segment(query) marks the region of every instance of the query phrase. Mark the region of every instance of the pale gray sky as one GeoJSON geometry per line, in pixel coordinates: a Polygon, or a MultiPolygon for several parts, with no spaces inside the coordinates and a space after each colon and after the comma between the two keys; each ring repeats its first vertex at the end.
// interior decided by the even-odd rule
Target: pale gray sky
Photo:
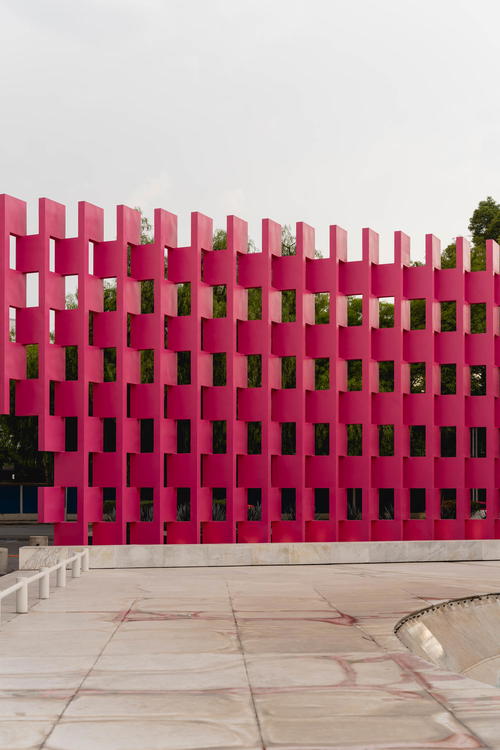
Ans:
{"type": "Polygon", "coordinates": [[[68,204],[69,231],[75,229],[76,201],[84,199],[106,208],[108,237],[112,238],[115,204],[140,205],[147,215],[158,205],[179,214],[182,241],[186,242],[190,210],[199,210],[213,217],[219,227],[230,212],[249,220],[251,234],[257,240],[262,216],[288,224],[303,219],[317,228],[317,247],[324,250],[328,225],[336,222],[349,230],[352,257],[359,251],[361,227],[370,226],[381,234],[382,259],[390,259],[394,229],[409,232],[415,257],[422,253],[424,233],[433,231],[446,245],[454,235],[467,233],[468,218],[478,201],[490,193],[500,200],[499,95],[498,29],[500,25],[500,4],[491,0],[0,0],[0,191],[29,200],[31,231],[35,230],[37,197],[46,196],[68,204]]]}

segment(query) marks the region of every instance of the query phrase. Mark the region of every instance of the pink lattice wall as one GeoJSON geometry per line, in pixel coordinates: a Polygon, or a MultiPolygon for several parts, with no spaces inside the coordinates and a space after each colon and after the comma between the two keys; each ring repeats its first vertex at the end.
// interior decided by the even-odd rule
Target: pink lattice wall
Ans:
{"type": "Polygon", "coordinates": [[[470,272],[468,243],[457,240],[457,268],[441,270],[439,241],[429,234],[426,239],[426,264],[411,268],[408,236],[395,233],[395,263],[378,264],[378,235],[367,228],[362,232],[362,261],[347,262],[347,236],[339,226],[330,227],[330,258],[314,258],[314,229],[302,223],[296,224],[297,255],[281,257],[280,225],[265,219],[262,228],[262,253],[247,253],[247,223],[231,215],[227,223],[227,249],[212,251],[212,220],[198,213],[192,214],[190,247],[177,247],[176,216],[160,209],[154,212],[154,243],[141,246],[139,212],[119,205],[117,212],[117,240],[103,241],[103,211],[96,206],[80,202],[78,237],[65,238],[65,207],[47,199],[39,201],[39,233],[27,236],[25,202],[5,195],[0,197],[0,275],[3,322],[0,332],[1,412],[9,412],[9,381],[15,381],[16,414],[38,416],[40,450],[55,452],[54,485],[39,492],[39,521],[54,523],[56,544],[86,543],[92,527],[93,543],[172,543],[486,538],[499,536],[498,479],[498,306],[500,302],[499,251],[494,241],[487,244],[486,271],[470,272]],[[440,302],[456,301],[456,331],[441,332],[440,302]],[[411,330],[409,300],[425,298],[425,329],[411,330]],[[347,296],[362,295],[362,326],[347,326],[347,296]],[[295,322],[281,322],[282,290],[296,290],[295,322]],[[380,392],[378,362],[394,362],[394,391],[380,392]],[[379,298],[394,297],[394,327],[379,327],[379,298]],[[486,332],[470,332],[470,305],[486,304],[486,332]],[[103,312],[103,279],[117,279],[116,310],[103,312]],[[65,310],[65,276],[78,276],[78,308],[65,310]],[[154,312],[141,314],[141,280],[154,280],[154,312]],[[226,285],[226,317],[213,318],[212,296],[215,285],[226,285]],[[348,360],[362,360],[362,390],[348,391],[348,360]],[[329,322],[315,325],[316,293],[330,293],[329,322]],[[141,384],[141,350],[154,350],[154,381],[141,384]],[[282,455],[282,423],[295,423],[295,455],[282,455]],[[78,379],[66,380],[65,359],[67,346],[78,346],[78,379]],[[455,393],[441,394],[442,364],[456,364],[455,393]],[[226,353],[226,385],[213,385],[213,354],[226,353]],[[379,425],[393,425],[393,455],[380,455],[379,425]],[[410,426],[425,427],[425,456],[412,455],[410,426]],[[261,319],[248,319],[248,290],[262,288],[261,319]],[[26,378],[27,344],[39,344],[38,377],[26,378]],[[26,274],[38,273],[39,306],[27,307],[26,274]],[[191,314],[178,315],[178,285],[190,281],[191,314]],[[425,392],[412,392],[411,363],[425,363],[425,392]],[[282,387],[282,357],[295,357],[295,387],[282,387]],[[247,425],[261,422],[261,452],[248,452],[247,425]],[[116,381],[104,382],[104,351],[116,348],[116,381]],[[178,384],[178,352],[191,352],[189,384],[178,384]],[[329,387],[317,391],[316,360],[329,360],[329,387]],[[213,423],[225,423],[225,453],[213,453],[213,423]],[[77,521],[66,519],[66,490],[77,487],[77,521]],[[103,420],[116,419],[116,443],[104,450],[103,420]],[[103,490],[116,498],[116,520],[103,520],[103,490]],[[361,455],[349,455],[348,430],[362,430],[361,455]],[[443,457],[442,427],[453,427],[454,455],[443,457]],[[77,418],[76,450],[66,450],[67,419],[77,418]],[[483,380],[487,395],[471,395],[471,365],[483,380]],[[153,451],[141,452],[141,427],[153,426],[153,451]],[[248,383],[248,355],[255,355],[252,366],[260,365],[260,384],[248,383]],[[153,498],[152,520],[141,520],[141,497],[153,498]],[[314,424],[322,424],[323,443],[319,452],[314,424]],[[93,337],[89,343],[89,312],[93,313],[93,337]],[[55,338],[49,334],[55,319],[55,338]]]}

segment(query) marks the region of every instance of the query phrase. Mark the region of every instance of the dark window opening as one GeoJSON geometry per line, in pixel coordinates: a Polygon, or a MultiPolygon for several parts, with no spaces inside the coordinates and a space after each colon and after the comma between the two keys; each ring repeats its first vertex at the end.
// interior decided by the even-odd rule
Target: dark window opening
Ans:
{"type": "Polygon", "coordinates": [[[74,486],[70,486],[65,488],[65,520],[68,521],[70,515],[76,515],[77,511],[78,503],[78,488],[74,486]]]}
{"type": "Polygon", "coordinates": [[[285,521],[288,520],[292,521],[296,519],[296,488],[281,488],[281,520],[285,521]]]}
{"type": "Polygon", "coordinates": [[[177,354],[177,385],[191,385],[191,351],[179,351],[177,354]]]}
{"type": "Polygon", "coordinates": [[[394,392],[394,361],[379,361],[379,392],[394,392]]]}
{"type": "Polygon", "coordinates": [[[262,386],[262,354],[253,354],[247,356],[247,385],[249,388],[260,387],[262,386]]]}
{"type": "Polygon", "coordinates": [[[471,334],[478,334],[486,332],[486,303],[470,303],[470,330],[471,334]]]}
{"type": "Polygon", "coordinates": [[[379,520],[394,520],[394,488],[379,488],[378,492],[379,504],[379,520]]]}
{"type": "Polygon", "coordinates": [[[282,322],[296,322],[296,289],[291,289],[289,290],[285,290],[281,292],[281,318],[282,322]]]}
{"type": "Polygon", "coordinates": [[[212,354],[212,378],[213,386],[226,386],[227,379],[226,358],[226,352],[221,352],[212,354]]]}
{"type": "Polygon", "coordinates": [[[262,488],[247,488],[247,520],[252,521],[262,521],[262,488]]]}
{"type": "Polygon", "coordinates": [[[140,520],[143,522],[152,522],[154,513],[153,488],[148,487],[140,488],[139,496],[140,498],[140,520]]]}
{"type": "Polygon", "coordinates": [[[190,494],[190,487],[178,487],[176,493],[177,506],[176,513],[176,521],[191,521],[190,494]]]}
{"type": "Polygon", "coordinates": [[[132,247],[129,243],[127,246],[127,276],[131,277],[132,273],[132,247]]]}
{"type": "Polygon", "coordinates": [[[410,457],[425,457],[426,453],[426,425],[412,425],[409,427],[410,437],[410,457]]]}
{"type": "Polygon", "coordinates": [[[441,489],[440,494],[440,515],[441,519],[456,519],[456,489],[441,489]]]}
{"type": "Polygon", "coordinates": [[[442,364],[440,367],[441,395],[452,395],[456,394],[456,364],[442,364]]]}
{"type": "Polygon", "coordinates": [[[69,451],[73,452],[78,450],[78,417],[65,417],[65,451],[69,451]]]}
{"type": "Polygon", "coordinates": [[[486,432],[486,427],[470,427],[470,456],[473,458],[486,458],[487,453],[486,432]]]}
{"type": "Polygon", "coordinates": [[[296,388],[296,356],[286,356],[281,358],[281,387],[284,389],[291,389],[296,388]]]}
{"type": "Polygon", "coordinates": [[[181,420],[177,420],[177,453],[189,453],[191,449],[190,445],[191,429],[190,430],[191,420],[186,419],[181,420]]]}
{"type": "Polygon", "coordinates": [[[394,425],[390,424],[385,424],[383,425],[378,425],[379,451],[379,456],[394,456],[394,425]]]}
{"type": "Polygon", "coordinates": [[[116,521],[116,488],[112,487],[103,487],[102,490],[103,517],[103,521],[110,522],[116,521]]]}
{"type": "Polygon", "coordinates": [[[136,316],[130,313],[127,313],[127,347],[131,347],[131,335],[132,319],[136,317],[136,316]]]}
{"type": "Polygon", "coordinates": [[[330,455],[330,427],[329,423],[315,423],[314,426],[315,451],[315,455],[330,455]]]}
{"type": "MultiPolygon", "coordinates": [[[[65,380],[78,380],[78,346],[65,346],[65,380]]],[[[38,355],[37,357],[37,370],[38,368],[38,355]]]]}
{"type": "Polygon", "coordinates": [[[116,452],[116,418],[103,418],[102,423],[103,448],[103,452],[116,452]]]}
{"type": "MultiPolygon", "coordinates": [[[[49,415],[55,415],[55,385],[57,384],[52,379],[49,383],[49,415]]],[[[91,404],[90,393],[90,386],[94,384],[89,383],[89,416],[92,416],[91,404]]]]}
{"type": "Polygon", "coordinates": [[[281,424],[281,453],[284,455],[296,455],[296,422],[286,422],[281,424]]]}
{"type": "Polygon", "coordinates": [[[251,422],[247,422],[247,453],[250,455],[257,455],[262,453],[262,423],[259,421],[255,421],[251,422]]]}
{"type": "Polygon", "coordinates": [[[217,488],[213,487],[212,490],[212,521],[226,521],[226,488],[217,488]]]}
{"type": "Polygon", "coordinates": [[[329,488],[314,488],[314,520],[329,520],[330,516],[329,507],[329,488]]]}
{"type": "Polygon", "coordinates": [[[426,490],[423,488],[410,488],[410,519],[425,519],[426,515],[426,490]]]}
{"type": "Polygon", "coordinates": [[[226,420],[214,420],[212,423],[212,452],[215,454],[225,454],[227,451],[227,424],[226,420]]]}
{"type": "Polygon", "coordinates": [[[103,378],[104,382],[116,382],[116,347],[110,347],[103,350],[103,378]]]}
{"type": "Polygon", "coordinates": [[[347,505],[346,510],[347,520],[362,520],[362,488],[346,488],[346,503],[347,505]]]}
{"type": "Polygon", "coordinates": [[[154,451],[154,420],[150,418],[143,419],[140,419],[140,453],[149,453],[154,451]]]}
{"type": "Polygon", "coordinates": [[[440,428],[441,456],[444,457],[456,457],[456,427],[452,426],[445,426],[440,428]]]}
{"type": "Polygon", "coordinates": [[[140,355],[141,381],[142,384],[150,384],[154,382],[154,349],[147,349],[145,350],[141,350],[140,355]]]}
{"type": "Polygon", "coordinates": [[[347,440],[347,456],[362,456],[362,436],[363,424],[346,424],[347,440]]]}

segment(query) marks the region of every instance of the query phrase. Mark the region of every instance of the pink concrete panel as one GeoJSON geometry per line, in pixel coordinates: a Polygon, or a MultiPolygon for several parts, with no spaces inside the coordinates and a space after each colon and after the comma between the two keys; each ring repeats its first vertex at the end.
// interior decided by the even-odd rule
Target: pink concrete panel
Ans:
{"type": "Polygon", "coordinates": [[[298,222],[296,255],[281,256],[281,226],[264,219],[261,238],[254,238],[263,251],[249,254],[247,223],[231,215],[227,221],[227,248],[212,251],[212,220],[193,212],[190,244],[178,247],[176,216],[160,209],[155,211],[153,243],[140,245],[140,216],[136,210],[118,206],[116,239],[103,241],[103,210],[88,203],[79,203],[77,237],[65,237],[65,207],[44,198],[39,203],[39,232],[26,235],[26,203],[5,195],[0,196],[0,295],[3,324],[0,328],[0,410],[8,414],[13,380],[16,414],[38,416],[39,448],[55,452],[54,486],[40,489],[39,520],[54,523],[56,544],[87,543],[91,530],[94,543],[189,543],[484,538],[500,536],[499,359],[500,254],[496,242],[487,242],[485,271],[471,272],[468,242],[458,237],[455,269],[440,269],[440,241],[428,234],[425,265],[411,266],[409,238],[401,232],[394,233],[394,262],[379,264],[378,234],[367,228],[361,234],[362,260],[347,262],[347,233],[338,226],[330,227],[330,257],[315,258],[314,229],[298,222]],[[440,302],[456,301],[456,331],[440,331],[440,302]],[[378,309],[380,297],[394,297],[394,327],[379,327],[378,309]],[[425,299],[426,323],[424,330],[411,330],[410,300],[425,299]],[[64,275],[78,276],[78,308],[65,310],[64,275]],[[362,325],[347,326],[347,296],[362,295],[362,325]],[[103,311],[103,278],[117,278],[116,311],[103,311]],[[346,360],[362,360],[362,389],[349,392],[346,360]],[[394,362],[394,391],[380,393],[379,362],[394,362]],[[456,364],[456,394],[441,394],[442,364],[456,364]],[[141,314],[141,281],[152,279],[154,286],[154,313],[141,314]],[[394,426],[393,455],[379,455],[379,425],[394,426]],[[282,322],[282,290],[296,291],[295,322],[282,322]],[[65,349],[68,345],[78,347],[78,380],[66,380],[65,349]],[[39,305],[26,306],[26,273],[39,273],[39,305]],[[315,324],[316,293],[330,294],[329,323],[315,324]],[[486,332],[471,331],[470,304],[486,305],[486,332]],[[247,289],[262,289],[261,318],[248,319],[247,289]],[[485,367],[486,395],[471,395],[471,366],[485,367]],[[296,357],[295,387],[282,388],[282,357],[296,357]],[[425,363],[425,391],[411,393],[411,363],[425,363]],[[456,455],[441,455],[441,428],[455,427],[456,455]],[[140,352],[147,349],[154,352],[153,382],[142,382],[140,352]],[[329,360],[329,387],[316,391],[315,360],[329,360]],[[226,286],[226,315],[213,317],[213,286],[226,286]],[[361,455],[350,455],[346,425],[361,425],[361,455]],[[414,454],[410,438],[411,426],[425,426],[425,455],[414,454]],[[190,313],[177,315],[178,283],[190,284],[190,313]],[[38,377],[27,378],[26,346],[38,344],[38,377]],[[115,380],[104,382],[104,349],[116,349],[115,380]],[[294,423],[295,446],[282,456],[282,423],[294,423]],[[68,520],[65,496],[67,487],[77,487],[77,520],[68,520]],[[225,384],[214,385],[214,355],[226,354],[225,384]],[[213,425],[224,423],[225,453],[213,452],[213,425]],[[66,450],[66,419],[76,418],[76,447],[66,450]],[[259,355],[259,384],[248,383],[249,355],[259,355]],[[178,352],[190,352],[188,383],[178,373],[178,352]],[[248,450],[248,422],[259,423],[260,445],[248,450]],[[328,429],[329,439],[317,450],[315,428],[328,429]],[[16,308],[16,333],[13,341],[8,310],[16,308]],[[55,311],[55,341],[49,337],[50,311],[55,311]],[[114,498],[114,516],[103,504],[114,498]]]}

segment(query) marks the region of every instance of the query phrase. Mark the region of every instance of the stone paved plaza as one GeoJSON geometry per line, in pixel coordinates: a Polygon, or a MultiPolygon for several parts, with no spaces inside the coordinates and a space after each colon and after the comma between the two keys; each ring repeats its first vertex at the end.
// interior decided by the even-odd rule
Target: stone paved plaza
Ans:
{"type": "Polygon", "coordinates": [[[0,748],[7,750],[161,750],[197,748],[348,748],[355,750],[500,748],[500,689],[442,670],[410,654],[393,634],[394,625],[403,615],[438,601],[499,589],[500,562],[459,562],[455,563],[378,564],[315,566],[94,570],[35,605],[29,613],[12,618],[0,628],[0,748]]]}

